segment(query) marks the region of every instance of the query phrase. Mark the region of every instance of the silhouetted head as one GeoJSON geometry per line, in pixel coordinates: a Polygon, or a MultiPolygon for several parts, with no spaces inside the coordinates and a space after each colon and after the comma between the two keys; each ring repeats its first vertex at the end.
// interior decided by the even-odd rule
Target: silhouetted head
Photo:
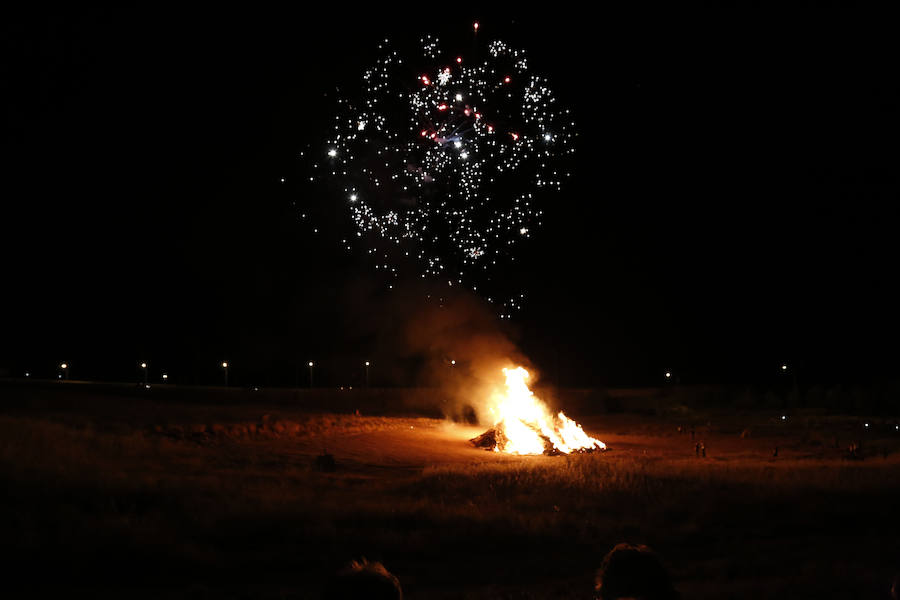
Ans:
{"type": "Polygon", "coordinates": [[[681,598],[672,586],[668,574],[657,555],[648,546],[619,543],[604,558],[601,566],[597,573],[595,589],[600,600],[632,599],[643,600],[673,600],[681,598]]]}
{"type": "Polygon", "coordinates": [[[329,600],[357,599],[362,600],[402,600],[402,590],[398,579],[393,575],[379,562],[369,562],[364,558],[359,561],[353,561],[335,575],[327,585],[323,598],[329,600]]]}

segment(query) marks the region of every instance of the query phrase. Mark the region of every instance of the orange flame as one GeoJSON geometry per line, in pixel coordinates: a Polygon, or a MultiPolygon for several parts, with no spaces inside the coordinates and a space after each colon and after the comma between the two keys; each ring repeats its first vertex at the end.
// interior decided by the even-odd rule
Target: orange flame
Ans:
{"type": "Polygon", "coordinates": [[[556,451],[567,454],[579,450],[606,449],[606,444],[587,435],[578,424],[561,412],[554,417],[543,402],[536,398],[526,383],[529,377],[528,371],[521,367],[502,370],[506,378],[506,394],[495,394],[491,399],[492,405],[489,410],[496,417],[495,428],[503,433],[502,440],[495,445],[494,451],[520,455],[541,454],[545,453],[545,441],[549,442],[556,451]]]}

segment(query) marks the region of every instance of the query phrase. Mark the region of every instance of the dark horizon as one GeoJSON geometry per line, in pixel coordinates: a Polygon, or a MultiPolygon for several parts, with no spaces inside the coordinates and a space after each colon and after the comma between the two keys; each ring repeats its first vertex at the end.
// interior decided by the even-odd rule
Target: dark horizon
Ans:
{"type": "Polygon", "coordinates": [[[0,345],[0,375],[54,376],[62,359],[91,379],[137,380],[142,359],[181,382],[217,384],[223,359],[232,363],[234,385],[293,385],[304,382],[306,361],[315,360],[322,385],[343,385],[371,359],[374,383],[410,384],[418,365],[398,336],[404,309],[415,311],[418,287],[389,291],[362,253],[345,253],[338,238],[342,212],[329,212],[327,198],[306,184],[309,151],[322,146],[335,104],[334,88],[356,82],[380,39],[439,34],[448,46],[470,43],[469,27],[477,19],[487,39],[495,35],[527,50],[535,70],[547,76],[559,99],[572,107],[580,132],[573,173],[526,253],[529,300],[511,323],[494,322],[549,379],[568,386],[660,384],[669,369],[684,383],[765,383],[777,377],[784,362],[808,384],[897,380],[896,235],[891,206],[898,194],[893,132],[898,98],[892,34],[877,20],[831,7],[751,15],[697,8],[656,14],[456,14],[449,19],[418,12],[399,17],[374,10],[312,18],[301,12],[144,13],[128,9],[15,16],[1,26],[8,62],[4,69],[4,331],[0,345]],[[297,218],[308,209],[317,219],[297,218]]]}

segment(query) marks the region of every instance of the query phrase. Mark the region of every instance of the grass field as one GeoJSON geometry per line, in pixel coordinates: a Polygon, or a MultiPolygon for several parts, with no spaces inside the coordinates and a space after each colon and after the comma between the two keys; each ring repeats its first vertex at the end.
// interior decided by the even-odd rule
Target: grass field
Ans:
{"type": "Polygon", "coordinates": [[[7,587],[37,594],[78,591],[102,598],[317,598],[328,574],[360,555],[383,562],[400,579],[408,598],[591,598],[592,578],[605,552],[620,540],[649,544],[661,554],[684,598],[836,597],[887,598],[892,576],[899,570],[900,436],[893,421],[808,413],[727,415],[684,413],[677,418],[627,415],[571,415],[611,447],[610,452],[567,457],[511,457],[472,448],[466,441],[484,429],[429,418],[337,415],[244,404],[228,406],[162,405],[112,397],[68,400],[63,392],[39,391],[34,397],[0,407],[0,474],[2,494],[3,561],[13,575],[7,587]],[[315,457],[326,450],[337,460],[334,472],[314,470],[315,457]],[[846,452],[852,441],[861,444],[858,458],[846,452]],[[697,456],[696,442],[703,441],[707,457],[697,456]]]}

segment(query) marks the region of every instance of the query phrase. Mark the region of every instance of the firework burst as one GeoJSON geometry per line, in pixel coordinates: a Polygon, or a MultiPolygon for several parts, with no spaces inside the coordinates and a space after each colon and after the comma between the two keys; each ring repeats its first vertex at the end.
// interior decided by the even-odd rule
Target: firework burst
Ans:
{"type": "Polygon", "coordinates": [[[509,276],[519,247],[530,239],[541,226],[543,205],[557,195],[566,176],[565,159],[574,152],[574,124],[569,110],[559,106],[545,78],[530,72],[525,52],[498,40],[472,51],[485,57],[443,53],[436,38],[426,35],[411,59],[392,48],[387,39],[379,47],[379,58],[363,75],[361,92],[354,97],[340,97],[333,130],[315,165],[318,177],[332,180],[340,194],[340,201],[352,217],[354,236],[363,243],[378,267],[395,279],[405,274],[471,288],[497,306],[502,319],[521,307],[523,282],[509,276]]]}

